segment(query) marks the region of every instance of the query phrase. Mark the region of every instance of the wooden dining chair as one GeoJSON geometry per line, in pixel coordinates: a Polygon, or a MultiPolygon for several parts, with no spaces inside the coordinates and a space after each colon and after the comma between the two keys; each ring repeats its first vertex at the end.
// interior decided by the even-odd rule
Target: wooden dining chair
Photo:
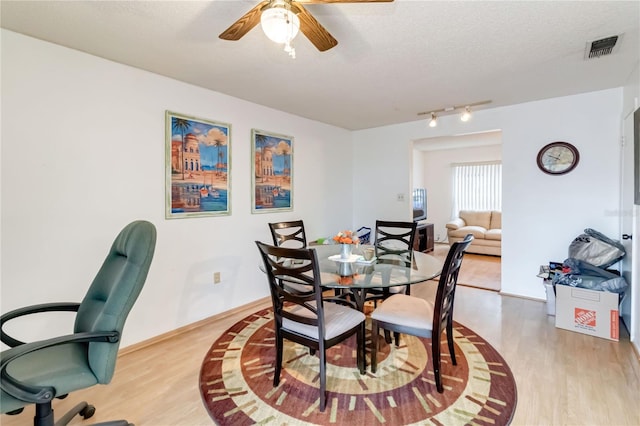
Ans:
{"type": "Polygon", "coordinates": [[[361,374],[365,374],[365,314],[348,306],[336,303],[326,303],[323,299],[317,255],[315,249],[294,249],[272,246],[256,241],[266,271],[273,305],[276,358],[273,386],[279,385],[283,357],[283,338],[310,348],[310,355],[318,353],[320,365],[320,411],[324,411],[326,406],[326,350],[355,334],[357,342],[356,359],[361,374]]]}
{"type": "MultiPolygon", "coordinates": [[[[374,242],[375,254],[378,263],[391,263],[409,267],[412,265],[412,259],[417,223],[413,222],[391,221],[377,220],[375,228],[375,238],[374,242]]],[[[400,286],[381,288],[373,288],[368,290],[367,301],[373,301],[376,306],[379,300],[383,300],[396,293],[401,293],[410,294],[410,285],[400,286]]]]}
{"type": "Polygon", "coordinates": [[[436,387],[439,393],[443,393],[443,388],[440,369],[441,361],[441,333],[446,330],[448,346],[453,365],[457,364],[454,351],[453,338],[453,319],[454,299],[458,275],[462,262],[465,250],[474,238],[469,233],[463,241],[457,242],[452,244],[446,258],[440,278],[434,303],[421,298],[403,294],[396,294],[389,297],[376,308],[371,315],[372,330],[371,347],[371,371],[375,374],[377,367],[377,357],[380,328],[398,333],[407,334],[425,338],[431,338],[432,358],[436,387]]]}
{"type": "MultiPolygon", "coordinates": [[[[303,220],[295,220],[293,221],[289,221],[269,223],[269,226],[271,233],[274,246],[290,248],[307,248],[306,235],[303,220]]],[[[299,287],[304,288],[304,284],[298,284],[299,287]]],[[[336,290],[336,296],[338,293],[336,290]]]]}
{"type": "Polygon", "coordinates": [[[306,248],[307,244],[306,235],[303,220],[296,220],[294,221],[290,221],[270,223],[269,224],[270,229],[274,245],[279,247],[298,248],[306,248]]]}
{"type": "MultiPolygon", "coordinates": [[[[306,248],[307,244],[306,235],[303,220],[296,220],[294,221],[290,221],[269,223],[269,225],[274,245],[279,247],[296,248],[306,248]]],[[[353,304],[350,300],[350,296],[349,292],[342,289],[335,289],[332,296],[325,298],[325,300],[330,300],[339,303],[348,304],[353,306],[353,304]]]]}

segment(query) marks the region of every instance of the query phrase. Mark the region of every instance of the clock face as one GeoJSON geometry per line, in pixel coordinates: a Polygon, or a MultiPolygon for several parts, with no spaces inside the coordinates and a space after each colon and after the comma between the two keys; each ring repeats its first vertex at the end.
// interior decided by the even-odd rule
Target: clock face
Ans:
{"type": "Polygon", "coordinates": [[[537,162],[538,166],[543,172],[554,175],[559,175],[567,173],[574,169],[577,165],[579,160],[579,152],[574,146],[566,142],[553,142],[543,147],[538,153],[537,162]]]}

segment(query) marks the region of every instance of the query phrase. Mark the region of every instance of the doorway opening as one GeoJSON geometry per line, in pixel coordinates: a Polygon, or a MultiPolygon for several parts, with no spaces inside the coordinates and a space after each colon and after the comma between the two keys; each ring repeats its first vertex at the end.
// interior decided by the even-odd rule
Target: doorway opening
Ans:
{"type": "MultiPolygon", "coordinates": [[[[449,245],[446,224],[458,216],[456,204],[453,196],[454,190],[453,166],[467,163],[502,162],[502,131],[496,130],[487,132],[420,139],[413,142],[413,155],[412,180],[414,188],[425,188],[429,196],[429,208],[426,221],[434,225],[435,255],[446,254],[449,245]]],[[[499,291],[501,287],[501,256],[468,253],[465,257],[465,264],[459,278],[459,284],[499,291]]]]}

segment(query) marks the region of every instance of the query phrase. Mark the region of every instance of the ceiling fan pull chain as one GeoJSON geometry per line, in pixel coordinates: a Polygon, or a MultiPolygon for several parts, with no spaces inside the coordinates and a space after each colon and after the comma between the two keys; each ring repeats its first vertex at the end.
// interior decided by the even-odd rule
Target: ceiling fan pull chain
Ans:
{"type": "Polygon", "coordinates": [[[295,49],[291,44],[291,42],[290,41],[286,41],[284,49],[286,53],[287,52],[292,59],[294,59],[296,58],[295,49]]]}
{"type": "MultiPolygon", "coordinates": [[[[296,59],[295,48],[291,44],[297,32],[291,24],[290,14],[286,14],[287,27],[289,30],[289,35],[285,43],[284,50],[292,59],[296,59]]],[[[285,3],[286,4],[285,8],[292,14],[291,7],[291,1],[285,3]]]]}

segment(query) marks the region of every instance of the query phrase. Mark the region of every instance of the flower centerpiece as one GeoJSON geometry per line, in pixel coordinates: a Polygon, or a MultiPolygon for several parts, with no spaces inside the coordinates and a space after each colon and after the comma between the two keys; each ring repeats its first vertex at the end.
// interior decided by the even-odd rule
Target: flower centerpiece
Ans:
{"type": "Polygon", "coordinates": [[[341,250],[340,255],[342,259],[350,259],[353,245],[359,244],[359,239],[354,231],[346,230],[348,231],[342,231],[333,237],[333,239],[337,244],[341,244],[341,250]]]}

